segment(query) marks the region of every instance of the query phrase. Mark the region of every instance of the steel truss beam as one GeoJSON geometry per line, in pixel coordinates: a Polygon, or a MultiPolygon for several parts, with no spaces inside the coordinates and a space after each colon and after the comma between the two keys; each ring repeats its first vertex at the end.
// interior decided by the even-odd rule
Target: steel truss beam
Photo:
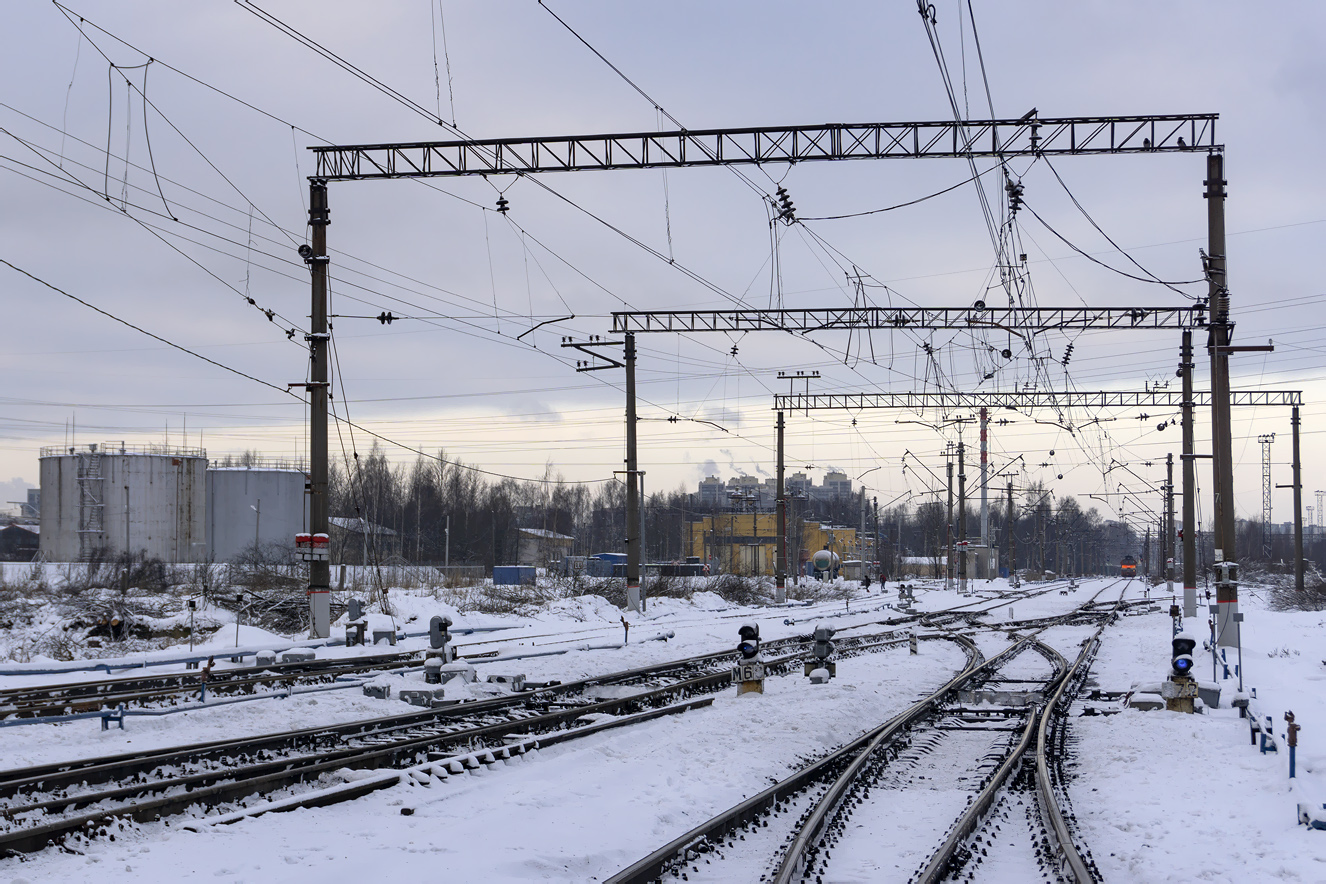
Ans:
{"type": "Polygon", "coordinates": [[[863,159],[1046,156],[1105,154],[1223,151],[1215,136],[1216,114],[1194,114],[881,123],[839,123],[786,127],[731,128],[569,136],[311,147],[316,156],[316,177],[327,181],[533,173],[640,168],[664,168],[863,159]]]}
{"type": "Polygon", "coordinates": [[[1021,308],[998,307],[912,308],[858,307],[772,310],[750,309],[694,311],[637,311],[613,313],[612,333],[683,332],[735,332],[768,331],[808,332],[826,330],[906,329],[930,330],[951,329],[980,329],[1005,330],[1017,333],[1053,330],[1126,329],[1158,329],[1173,330],[1206,327],[1204,305],[1178,307],[1112,308],[1069,307],[1021,308]]]}
{"type": "MultiPolygon", "coordinates": [[[[775,394],[775,410],[792,411],[835,409],[859,410],[868,409],[946,409],[951,410],[988,408],[1029,409],[1052,408],[1124,408],[1143,407],[1163,409],[1177,409],[1183,406],[1183,394],[1178,391],[1147,391],[1037,392],[923,392],[824,394],[775,394]]],[[[1232,406],[1301,406],[1302,391],[1232,390],[1232,406]]],[[[1209,407],[1211,399],[1210,391],[1194,391],[1194,407],[1209,407]]]]}

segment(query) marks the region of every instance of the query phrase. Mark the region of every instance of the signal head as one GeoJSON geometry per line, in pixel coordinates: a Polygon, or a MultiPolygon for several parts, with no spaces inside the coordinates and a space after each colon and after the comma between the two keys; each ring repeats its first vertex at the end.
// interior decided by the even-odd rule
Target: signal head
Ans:
{"type": "Polygon", "coordinates": [[[1191,655],[1196,645],[1196,640],[1190,633],[1182,632],[1175,635],[1172,640],[1172,652],[1171,667],[1173,674],[1181,676],[1189,676],[1194,668],[1194,662],[1191,655]]]}
{"type": "Polygon", "coordinates": [[[756,657],[759,653],[760,642],[758,624],[746,624],[739,628],[740,641],[737,648],[742,658],[748,660],[756,657]]]}

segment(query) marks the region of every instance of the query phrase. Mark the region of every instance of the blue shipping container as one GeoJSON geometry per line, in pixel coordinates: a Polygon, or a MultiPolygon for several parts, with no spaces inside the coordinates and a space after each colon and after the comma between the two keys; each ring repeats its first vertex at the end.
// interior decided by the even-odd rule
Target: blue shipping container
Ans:
{"type": "Polygon", "coordinates": [[[509,565],[505,566],[494,566],[493,573],[493,585],[533,585],[536,581],[536,568],[532,566],[509,565]]]}

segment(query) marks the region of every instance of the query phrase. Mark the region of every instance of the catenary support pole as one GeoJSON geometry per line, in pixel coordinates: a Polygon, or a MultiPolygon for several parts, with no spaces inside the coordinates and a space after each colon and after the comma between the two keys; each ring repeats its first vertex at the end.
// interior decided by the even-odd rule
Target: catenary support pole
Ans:
{"type": "Polygon", "coordinates": [[[777,462],[776,467],[776,574],[775,601],[780,604],[786,602],[787,546],[787,518],[785,487],[785,456],[784,443],[785,421],[784,411],[779,410],[777,414],[776,433],[777,462]]]}
{"type": "Polygon", "coordinates": [[[990,557],[989,549],[990,545],[987,479],[988,481],[988,409],[983,407],[979,410],[980,428],[980,543],[981,550],[975,578],[988,578],[996,576],[988,573],[990,557]]]}
{"type": "Polygon", "coordinates": [[[966,500],[965,451],[964,443],[960,441],[958,445],[958,557],[959,592],[964,595],[967,591],[968,572],[966,500]]]}
{"type": "Polygon", "coordinates": [[[1007,489],[1007,500],[1006,523],[1008,558],[1007,565],[1010,583],[1016,583],[1015,533],[1016,515],[1014,508],[1013,483],[1010,478],[1007,489]]]}
{"type": "Polygon", "coordinates": [[[1296,590],[1301,592],[1305,590],[1304,576],[1302,497],[1300,446],[1300,416],[1298,407],[1294,406],[1291,411],[1292,441],[1292,471],[1294,514],[1294,548],[1295,564],[1294,569],[1296,590]]]}
{"type": "MultiPolygon", "coordinates": [[[[1216,562],[1236,560],[1236,540],[1230,411],[1229,354],[1230,334],[1225,231],[1224,202],[1226,196],[1222,154],[1212,153],[1207,157],[1207,177],[1205,181],[1208,216],[1207,274],[1212,315],[1209,343],[1211,361],[1213,442],[1212,451],[1214,482],[1214,553],[1216,562]]],[[[1235,648],[1239,646],[1238,597],[1238,583],[1230,581],[1217,584],[1217,642],[1220,647],[1235,648]]]]}
{"type": "Polygon", "coordinates": [[[955,561],[954,548],[955,537],[953,517],[953,481],[954,465],[950,458],[946,463],[947,481],[947,524],[945,578],[945,589],[951,591],[953,587],[954,565],[955,561]]]}
{"type": "Polygon", "coordinates": [[[1185,618],[1197,617],[1197,572],[1196,549],[1197,531],[1195,489],[1196,481],[1194,439],[1193,372],[1194,368],[1191,330],[1185,330],[1182,334],[1182,343],[1180,368],[1183,386],[1182,413],[1182,505],[1183,549],[1182,553],[1183,613],[1185,618]]]}
{"type": "Polygon", "coordinates": [[[1166,532],[1165,536],[1166,558],[1166,571],[1167,591],[1172,597],[1174,594],[1174,564],[1177,557],[1176,550],[1176,537],[1174,503],[1174,460],[1172,452],[1167,454],[1166,514],[1166,532]]]}
{"type": "Polygon", "coordinates": [[[640,506],[637,477],[638,466],[635,367],[636,363],[635,333],[626,333],[625,338],[626,411],[626,544],[627,562],[626,584],[628,609],[638,613],[643,611],[640,586],[641,564],[640,533],[640,506]]]}
{"type": "MultiPolygon", "coordinates": [[[[326,229],[330,222],[326,181],[314,178],[310,183],[309,223],[311,231],[311,251],[306,260],[311,269],[312,285],[311,331],[308,337],[310,356],[310,488],[309,513],[311,534],[329,533],[329,509],[328,400],[330,387],[329,344],[327,299],[329,261],[326,244],[326,229]]],[[[310,638],[330,638],[330,562],[324,558],[311,561],[308,593],[310,609],[310,638]]]]}

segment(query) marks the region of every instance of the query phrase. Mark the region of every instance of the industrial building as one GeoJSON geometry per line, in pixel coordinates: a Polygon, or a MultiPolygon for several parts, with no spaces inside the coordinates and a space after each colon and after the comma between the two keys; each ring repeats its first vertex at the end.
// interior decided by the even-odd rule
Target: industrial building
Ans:
{"type": "Polygon", "coordinates": [[[574,537],[542,528],[521,528],[517,530],[519,535],[517,563],[521,565],[544,567],[551,567],[569,555],[573,548],[575,541],[574,537]]]}
{"type": "Polygon", "coordinates": [[[39,525],[14,523],[0,529],[0,561],[32,561],[39,551],[39,538],[40,530],[39,525]]]}
{"type": "Polygon", "coordinates": [[[302,462],[248,458],[242,466],[213,466],[206,471],[206,531],[208,555],[213,561],[231,561],[244,551],[276,544],[290,546],[296,533],[306,530],[307,522],[306,472],[302,462]]]}
{"type": "MultiPolygon", "coordinates": [[[[690,534],[688,555],[709,563],[720,572],[754,576],[774,574],[776,565],[777,521],[774,513],[730,513],[711,516],[689,523],[690,534]]],[[[789,524],[788,543],[789,572],[800,571],[800,566],[817,550],[830,549],[844,558],[861,558],[856,529],[806,521],[802,523],[799,538],[793,525],[789,524]]]]}
{"type": "Polygon", "coordinates": [[[169,563],[206,561],[207,555],[205,500],[207,459],[204,450],[160,445],[127,446],[120,442],[82,447],[44,448],[40,457],[41,512],[40,551],[46,561],[88,561],[96,557],[141,552],[169,563]]]}

